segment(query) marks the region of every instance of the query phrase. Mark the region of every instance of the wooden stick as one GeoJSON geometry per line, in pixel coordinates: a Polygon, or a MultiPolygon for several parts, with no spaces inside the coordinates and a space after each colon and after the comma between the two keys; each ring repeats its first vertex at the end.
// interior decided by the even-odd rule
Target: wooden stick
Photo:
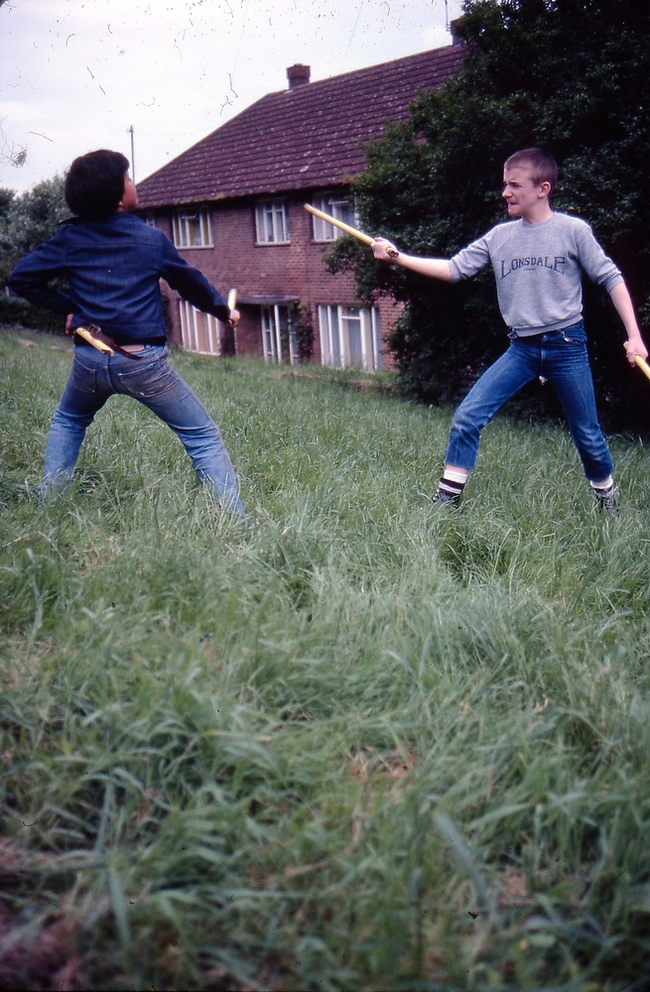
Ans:
{"type": "MultiPolygon", "coordinates": [[[[650,379],[650,367],[646,361],[638,355],[636,355],[634,360],[637,367],[641,369],[648,379],[650,379]]],[[[623,346],[627,352],[628,348],[627,343],[623,345],[623,346]]]]}
{"type": "Polygon", "coordinates": [[[638,355],[635,355],[635,361],[636,365],[642,370],[648,379],[650,379],[650,367],[647,362],[638,355]]]}
{"type": "Polygon", "coordinates": [[[360,241],[368,245],[372,244],[374,239],[362,232],[316,208],[309,204],[303,204],[307,211],[333,225],[360,241]]]}
{"type": "MultiPolygon", "coordinates": [[[[303,204],[306,210],[316,216],[317,216],[367,245],[372,245],[375,239],[328,214],[316,208],[309,204],[303,204]]],[[[387,252],[391,258],[397,258],[399,253],[396,249],[392,249],[387,252]]]]}
{"type": "Polygon", "coordinates": [[[80,337],[99,351],[106,354],[113,355],[115,354],[114,350],[111,346],[94,336],[88,328],[81,326],[74,329],[74,334],[80,337]]]}
{"type": "MultiPolygon", "coordinates": [[[[237,300],[237,288],[231,288],[228,295],[227,302],[230,312],[236,308],[237,300]]],[[[235,326],[236,326],[232,319],[228,318],[227,325],[234,330],[235,326]]]]}

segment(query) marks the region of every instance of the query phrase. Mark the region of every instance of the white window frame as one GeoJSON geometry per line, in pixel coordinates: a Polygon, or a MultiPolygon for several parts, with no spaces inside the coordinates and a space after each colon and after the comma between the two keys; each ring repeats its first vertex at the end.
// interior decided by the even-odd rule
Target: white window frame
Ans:
{"type": "Polygon", "coordinates": [[[289,218],[286,200],[278,198],[272,198],[258,201],[255,207],[256,243],[265,245],[274,244],[290,244],[290,235],[289,218]]]}
{"type": "Polygon", "coordinates": [[[173,243],[178,248],[201,248],[212,247],[212,240],[210,214],[206,208],[188,209],[174,212],[173,219],[173,243]]]}
{"type": "Polygon", "coordinates": [[[187,301],[179,299],[179,314],[183,347],[190,352],[207,355],[222,355],[222,325],[214,316],[200,311],[187,301]]]}
{"type": "MultiPolygon", "coordinates": [[[[358,227],[359,221],[355,210],[350,202],[340,193],[329,192],[320,194],[313,197],[312,206],[353,227],[358,227]]],[[[339,237],[344,236],[345,232],[316,215],[312,215],[312,230],[313,240],[317,242],[333,242],[339,237]]]]}
{"type": "Polygon", "coordinates": [[[318,316],[322,364],[337,368],[359,367],[369,372],[378,371],[382,368],[382,343],[379,311],[375,308],[340,305],[318,305],[318,316]]]}
{"type": "Polygon", "coordinates": [[[299,363],[298,345],[296,331],[294,325],[292,308],[286,305],[277,304],[261,307],[262,338],[265,363],[280,363],[287,362],[292,365],[299,363]]]}

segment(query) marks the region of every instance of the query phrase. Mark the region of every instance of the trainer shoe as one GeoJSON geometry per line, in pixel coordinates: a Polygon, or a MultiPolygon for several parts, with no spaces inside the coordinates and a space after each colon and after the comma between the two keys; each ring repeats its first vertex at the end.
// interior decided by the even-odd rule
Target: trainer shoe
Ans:
{"type": "Polygon", "coordinates": [[[439,488],[431,498],[432,503],[446,506],[453,509],[458,509],[460,505],[460,494],[456,494],[439,488]]]}
{"type": "Polygon", "coordinates": [[[600,509],[608,513],[613,516],[616,516],[618,512],[618,501],[620,494],[618,487],[615,483],[606,489],[599,489],[594,487],[593,491],[600,509]]]}

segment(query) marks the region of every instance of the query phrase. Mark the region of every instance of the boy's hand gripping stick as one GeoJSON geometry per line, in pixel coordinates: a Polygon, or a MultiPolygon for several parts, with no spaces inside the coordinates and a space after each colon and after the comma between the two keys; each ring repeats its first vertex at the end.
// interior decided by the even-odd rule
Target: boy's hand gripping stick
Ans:
{"type": "MultiPolygon", "coordinates": [[[[635,364],[641,369],[648,379],[650,379],[650,367],[646,361],[639,355],[635,355],[635,364]]],[[[627,351],[627,345],[624,345],[625,350],[627,351]]]]}
{"type": "Polygon", "coordinates": [[[638,355],[635,355],[635,361],[636,365],[642,370],[648,379],[650,379],[650,367],[646,361],[638,355]]]}
{"type": "MultiPolygon", "coordinates": [[[[228,308],[232,311],[236,308],[237,298],[237,288],[232,288],[229,292],[228,296],[227,301],[228,308]]],[[[228,322],[231,327],[235,326],[230,319],[228,322]]]]}

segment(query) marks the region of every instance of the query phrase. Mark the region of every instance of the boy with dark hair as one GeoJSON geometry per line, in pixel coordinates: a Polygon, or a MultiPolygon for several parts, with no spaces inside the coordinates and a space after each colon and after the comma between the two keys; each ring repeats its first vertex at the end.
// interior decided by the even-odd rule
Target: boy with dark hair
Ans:
{"type": "Polygon", "coordinates": [[[117,212],[124,190],[124,180],[129,170],[129,162],[123,153],[105,150],[89,153],[74,160],[69,169],[65,178],[64,191],[66,202],[72,213],[84,220],[102,220],[117,212]]]}
{"type": "Polygon", "coordinates": [[[598,418],[582,313],[582,274],[606,289],[627,333],[627,361],[633,366],[637,355],[645,359],[648,353],[640,333],[629,292],[618,269],[606,255],[583,220],[552,211],[548,200],[559,173],[554,159],[542,149],[532,148],[517,152],[505,162],[503,194],[510,218],[447,260],[410,256],[397,251],[387,239],[376,238],[372,246],[374,257],[449,283],[468,278],[490,264],[495,274],[499,306],[509,332],[510,345],[506,352],[481,376],[454,413],[442,477],[432,501],[458,507],[470,470],[475,466],[481,432],[506,401],[532,380],[541,376],[553,385],[561,402],[587,478],[601,508],[615,515],[619,490],[614,482],[612,461],[598,418]]]}
{"type": "Polygon", "coordinates": [[[210,485],[221,502],[238,516],[245,516],[234,470],[218,428],[196,396],[170,364],[159,279],[163,279],[182,296],[200,310],[234,326],[240,318],[200,271],[187,264],[166,236],[129,212],[137,206],[137,191],[128,173],[129,161],[119,152],[100,150],[76,158],[65,178],[66,203],[77,216],[14,267],[7,284],[12,292],[39,306],[67,316],[66,333],[91,328],[92,336],[108,344],[109,351],[100,351],[76,333],[73,366],[50,429],[45,456],[43,488],[45,495],[71,480],[85,434],[96,413],[113,393],[132,396],[159,416],[180,438],[200,480],[210,485]],[[67,294],[50,284],[61,277],[68,283],[67,294]]]}

